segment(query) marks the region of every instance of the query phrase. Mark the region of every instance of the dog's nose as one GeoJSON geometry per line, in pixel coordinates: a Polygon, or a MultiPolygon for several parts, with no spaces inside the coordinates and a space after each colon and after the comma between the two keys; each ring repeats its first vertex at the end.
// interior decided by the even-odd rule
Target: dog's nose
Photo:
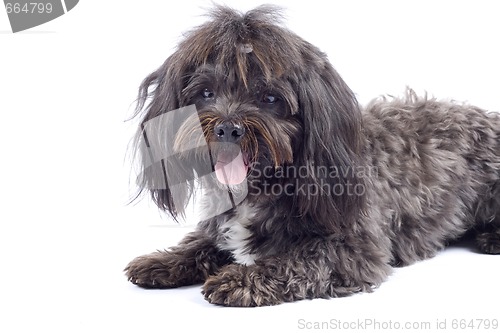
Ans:
{"type": "Polygon", "coordinates": [[[245,131],[244,127],[240,125],[229,122],[224,122],[214,127],[214,132],[219,141],[223,142],[238,143],[244,135],[245,131]]]}

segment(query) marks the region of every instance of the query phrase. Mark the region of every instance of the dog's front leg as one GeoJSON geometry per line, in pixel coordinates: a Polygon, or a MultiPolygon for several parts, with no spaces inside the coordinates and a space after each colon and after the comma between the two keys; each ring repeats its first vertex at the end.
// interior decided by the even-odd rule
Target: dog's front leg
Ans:
{"type": "Polygon", "coordinates": [[[159,251],[151,254],[138,257],[131,261],[125,269],[128,280],[139,286],[146,288],[171,288],[199,283],[205,281],[209,275],[214,275],[222,266],[231,262],[231,257],[229,252],[219,250],[210,239],[205,236],[201,231],[196,231],[187,235],[177,246],[165,251],[159,251]]]}
{"type": "Polygon", "coordinates": [[[285,254],[257,259],[254,265],[246,265],[233,264],[226,266],[217,274],[208,278],[203,287],[203,294],[210,303],[228,306],[235,306],[246,307],[272,305],[304,299],[323,298],[346,296],[361,291],[369,291],[380,284],[386,277],[391,269],[387,262],[387,255],[372,245],[364,243],[357,249],[339,242],[328,240],[313,240],[301,244],[285,254]]]}

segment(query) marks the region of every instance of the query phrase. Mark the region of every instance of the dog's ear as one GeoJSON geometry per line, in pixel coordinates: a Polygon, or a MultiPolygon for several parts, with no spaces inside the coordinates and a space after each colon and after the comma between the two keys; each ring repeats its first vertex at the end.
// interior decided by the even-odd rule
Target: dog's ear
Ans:
{"type": "Polygon", "coordinates": [[[189,166],[192,163],[182,156],[189,154],[180,154],[173,151],[176,133],[183,122],[191,114],[197,114],[194,106],[181,108],[181,92],[183,85],[183,75],[184,69],[180,67],[183,62],[179,61],[180,53],[174,53],[155,71],[146,77],[140,85],[137,103],[136,116],[141,116],[140,125],[134,139],[134,156],[139,170],[137,179],[138,191],[136,198],[145,191],[149,191],[153,200],[160,209],[169,212],[175,220],[184,214],[184,209],[193,191],[195,172],[194,168],[189,166]]]}
{"type": "Polygon", "coordinates": [[[309,45],[306,49],[305,58],[306,67],[296,69],[298,76],[296,91],[299,99],[299,116],[303,122],[304,130],[303,144],[296,163],[308,170],[307,175],[299,180],[305,191],[298,191],[296,201],[301,215],[308,216],[321,227],[333,232],[343,225],[352,223],[357,218],[364,201],[364,180],[360,173],[362,167],[360,155],[361,151],[361,113],[356,99],[353,93],[327,60],[326,56],[314,47],[309,45]]]}

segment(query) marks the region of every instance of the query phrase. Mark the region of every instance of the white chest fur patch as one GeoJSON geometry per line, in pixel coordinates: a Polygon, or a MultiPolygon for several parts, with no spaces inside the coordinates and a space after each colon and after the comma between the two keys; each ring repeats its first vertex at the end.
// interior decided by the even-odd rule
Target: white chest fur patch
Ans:
{"type": "Polygon", "coordinates": [[[232,254],[237,264],[250,265],[254,264],[257,257],[256,254],[249,253],[248,244],[248,240],[252,234],[246,227],[251,223],[251,219],[256,215],[257,209],[247,205],[240,205],[235,210],[235,216],[227,220],[219,226],[219,230],[223,237],[222,244],[218,245],[221,249],[230,251],[232,254]]]}

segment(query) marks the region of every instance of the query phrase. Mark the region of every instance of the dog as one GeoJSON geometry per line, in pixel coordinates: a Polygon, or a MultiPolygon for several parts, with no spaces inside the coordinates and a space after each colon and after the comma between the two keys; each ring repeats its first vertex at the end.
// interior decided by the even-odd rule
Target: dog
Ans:
{"type": "Polygon", "coordinates": [[[141,171],[138,179],[139,193],[149,193],[158,207],[179,219],[197,186],[201,186],[203,200],[199,205],[204,216],[195,229],[175,247],[133,259],[125,269],[129,281],[143,288],[168,288],[202,283],[202,294],[209,303],[227,306],[247,307],[271,305],[306,299],[339,297],[373,290],[386,279],[394,267],[404,266],[433,256],[448,244],[469,233],[473,233],[479,251],[490,254],[500,254],[500,115],[474,106],[417,96],[410,88],[403,97],[379,97],[362,109],[353,93],[320,50],[281,25],[281,10],[268,4],[243,13],[216,4],[209,21],[189,32],[172,55],[155,71],[144,79],[139,90],[136,116],[141,120],[134,142],[141,171]]]}

